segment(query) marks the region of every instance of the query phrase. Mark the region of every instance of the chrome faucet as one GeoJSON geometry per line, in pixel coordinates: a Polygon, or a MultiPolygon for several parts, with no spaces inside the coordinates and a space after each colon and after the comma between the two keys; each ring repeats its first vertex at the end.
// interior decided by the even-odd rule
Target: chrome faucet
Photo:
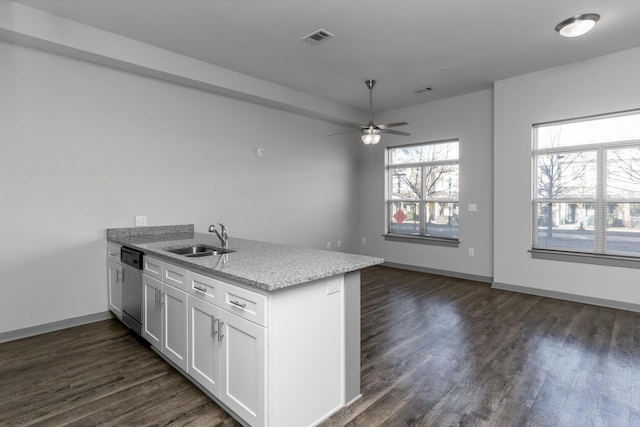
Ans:
{"type": "Polygon", "coordinates": [[[224,249],[228,249],[228,238],[227,227],[219,222],[222,231],[222,235],[216,230],[215,225],[210,225],[209,230],[209,232],[213,233],[217,234],[216,235],[220,240],[224,249]]]}

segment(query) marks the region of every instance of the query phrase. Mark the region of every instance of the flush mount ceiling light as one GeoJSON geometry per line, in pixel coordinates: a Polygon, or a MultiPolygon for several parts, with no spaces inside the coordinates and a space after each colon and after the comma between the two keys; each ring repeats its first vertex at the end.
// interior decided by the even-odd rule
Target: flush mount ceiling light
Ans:
{"type": "Polygon", "coordinates": [[[561,22],[554,28],[561,36],[568,37],[577,37],[586,33],[594,27],[596,23],[600,18],[600,15],[595,13],[590,13],[586,14],[583,14],[572,17],[561,22]]]}

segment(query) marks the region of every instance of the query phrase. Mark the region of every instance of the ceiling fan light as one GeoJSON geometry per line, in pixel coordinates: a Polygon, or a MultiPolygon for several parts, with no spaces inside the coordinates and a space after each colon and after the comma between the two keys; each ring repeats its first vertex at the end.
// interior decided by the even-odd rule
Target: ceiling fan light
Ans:
{"type": "Polygon", "coordinates": [[[591,13],[578,15],[563,21],[557,25],[555,29],[561,36],[568,37],[577,37],[586,33],[594,27],[596,23],[600,18],[600,14],[591,13]]]}
{"type": "Polygon", "coordinates": [[[362,142],[366,145],[374,145],[378,143],[381,139],[381,134],[377,133],[365,133],[361,136],[362,142]]]}

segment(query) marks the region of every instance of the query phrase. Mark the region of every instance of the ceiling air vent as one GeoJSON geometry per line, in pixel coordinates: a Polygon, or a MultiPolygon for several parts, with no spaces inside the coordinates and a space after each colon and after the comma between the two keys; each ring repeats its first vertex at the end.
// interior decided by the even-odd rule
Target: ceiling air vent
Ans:
{"type": "Polygon", "coordinates": [[[336,36],[323,29],[320,29],[302,38],[302,40],[311,45],[316,45],[319,43],[332,38],[336,36]]]}

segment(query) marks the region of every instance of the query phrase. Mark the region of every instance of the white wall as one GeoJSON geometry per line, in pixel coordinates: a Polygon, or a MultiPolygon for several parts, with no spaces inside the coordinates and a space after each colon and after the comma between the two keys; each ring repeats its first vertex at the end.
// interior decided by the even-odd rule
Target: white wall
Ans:
{"type": "Polygon", "coordinates": [[[209,223],[220,222],[228,224],[230,235],[310,247],[325,247],[327,240],[342,239],[344,251],[358,251],[358,144],[347,136],[325,137],[340,128],[327,122],[237,100],[5,42],[0,42],[0,223],[3,231],[0,249],[0,333],[107,310],[104,232],[105,228],[133,226],[134,215],[148,215],[149,225],[195,223],[197,231],[205,231],[209,223]],[[264,158],[255,157],[255,147],[264,147],[264,158]]]}
{"type": "Polygon", "coordinates": [[[640,48],[638,48],[589,60],[495,82],[495,164],[494,281],[498,284],[524,286],[546,291],[551,291],[636,304],[640,303],[639,272],[635,269],[532,259],[528,251],[532,246],[531,191],[532,162],[531,157],[531,130],[534,123],[572,118],[618,111],[640,107],[640,48]]]}
{"type": "Polygon", "coordinates": [[[361,245],[361,253],[383,257],[387,261],[432,270],[438,270],[481,278],[490,281],[492,276],[492,216],[493,202],[492,197],[493,179],[492,175],[493,97],[492,89],[387,112],[376,116],[375,123],[406,121],[410,124],[400,129],[412,133],[409,137],[383,135],[382,142],[375,146],[372,167],[368,148],[361,148],[361,237],[366,237],[366,245],[361,245]],[[384,161],[386,147],[447,139],[460,138],[460,246],[456,248],[386,241],[381,235],[385,232],[384,161]],[[469,203],[477,203],[478,211],[474,213],[468,212],[469,203]],[[474,248],[475,256],[469,257],[468,248],[474,248]]]}

